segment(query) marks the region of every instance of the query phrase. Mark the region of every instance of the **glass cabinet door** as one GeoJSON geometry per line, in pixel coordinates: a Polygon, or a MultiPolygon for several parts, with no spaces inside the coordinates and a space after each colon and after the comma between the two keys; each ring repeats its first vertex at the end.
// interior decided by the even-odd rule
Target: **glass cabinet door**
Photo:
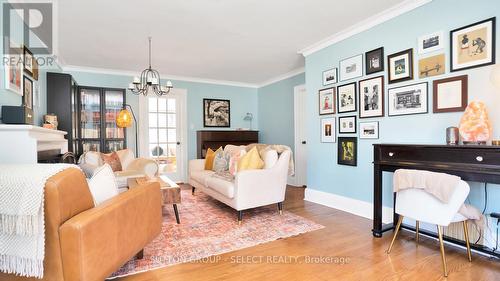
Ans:
{"type": "Polygon", "coordinates": [[[100,90],[88,89],[80,89],[80,117],[81,139],[96,139],[100,138],[101,122],[100,94],[100,90]]]}
{"type": "MultiPolygon", "coordinates": [[[[122,108],[124,103],[124,95],[123,91],[117,90],[105,90],[104,92],[105,108],[104,106],[105,114],[105,139],[122,139],[125,137],[124,133],[124,129],[117,127],[116,122],[116,118],[118,114],[122,108]]],[[[107,149],[110,146],[106,145],[107,149]]],[[[114,151],[114,149],[109,151],[114,151]]]]}
{"type": "Polygon", "coordinates": [[[84,140],[80,143],[82,143],[82,153],[89,152],[87,151],[92,151],[101,152],[101,144],[100,140],[84,140]]]}

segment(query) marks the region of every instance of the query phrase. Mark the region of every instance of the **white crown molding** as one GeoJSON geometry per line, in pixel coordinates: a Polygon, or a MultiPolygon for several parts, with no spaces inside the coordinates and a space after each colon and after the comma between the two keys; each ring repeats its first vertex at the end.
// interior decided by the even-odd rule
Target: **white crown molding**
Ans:
{"type": "Polygon", "coordinates": [[[297,75],[305,72],[305,68],[303,67],[296,69],[281,75],[277,76],[262,83],[258,85],[258,88],[264,87],[266,86],[280,81],[297,75]]]}
{"type": "MultiPolygon", "coordinates": [[[[194,77],[160,74],[163,80],[164,79],[182,81],[191,82],[213,84],[231,86],[251,88],[257,88],[260,86],[257,84],[247,83],[234,81],[220,80],[202,78],[194,77]]],[[[128,76],[134,77],[140,75],[140,72],[112,69],[98,68],[82,66],[68,65],[63,65],[62,67],[63,71],[68,72],[82,72],[113,75],[128,76]]]]}
{"type": "Polygon", "coordinates": [[[382,23],[408,12],[433,1],[434,0],[407,0],[386,10],[372,16],[333,35],[311,45],[297,52],[305,57],[334,44],[371,28],[382,23]]]}

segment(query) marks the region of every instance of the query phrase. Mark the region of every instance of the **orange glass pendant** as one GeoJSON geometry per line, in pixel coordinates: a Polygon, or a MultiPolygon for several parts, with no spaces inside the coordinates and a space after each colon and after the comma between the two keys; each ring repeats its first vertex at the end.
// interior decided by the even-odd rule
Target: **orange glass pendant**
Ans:
{"type": "Polygon", "coordinates": [[[133,121],[131,112],[125,109],[122,109],[119,113],[116,119],[116,123],[118,127],[123,128],[129,127],[132,125],[132,121],[133,121]]]}

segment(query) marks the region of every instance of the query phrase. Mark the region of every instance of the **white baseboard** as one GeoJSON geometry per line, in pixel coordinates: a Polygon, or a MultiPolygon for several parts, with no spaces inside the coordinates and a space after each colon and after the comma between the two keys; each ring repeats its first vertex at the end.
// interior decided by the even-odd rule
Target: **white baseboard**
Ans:
{"type": "MultiPolygon", "coordinates": [[[[307,188],[305,191],[305,198],[304,200],[340,210],[359,216],[364,217],[369,219],[373,219],[373,204],[371,203],[334,194],[307,188]]],[[[388,223],[392,222],[393,218],[393,209],[388,207],[384,206],[382,212],[382,219],[383,223],[388,223]]]]}

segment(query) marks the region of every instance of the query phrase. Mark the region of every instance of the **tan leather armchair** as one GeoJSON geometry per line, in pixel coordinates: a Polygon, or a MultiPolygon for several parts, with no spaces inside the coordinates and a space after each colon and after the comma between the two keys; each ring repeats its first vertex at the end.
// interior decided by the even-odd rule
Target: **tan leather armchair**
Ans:
{"type": "MultiPolygon", "coordinates": [[[[161,194],[159,184],[154,183],[122,193],[94,208],[94,203],[83,174],[80,170],[72,168],[59,173],[48,180],[45,187],[45,238],[44,281],[101,281],[108,277],[139,252],[160,233],[162,217],[161,210],[161,194]]],[[[0,281],[33,281],[41,279],[19,277],[11,274],[0,273],[0,281]]]]}

